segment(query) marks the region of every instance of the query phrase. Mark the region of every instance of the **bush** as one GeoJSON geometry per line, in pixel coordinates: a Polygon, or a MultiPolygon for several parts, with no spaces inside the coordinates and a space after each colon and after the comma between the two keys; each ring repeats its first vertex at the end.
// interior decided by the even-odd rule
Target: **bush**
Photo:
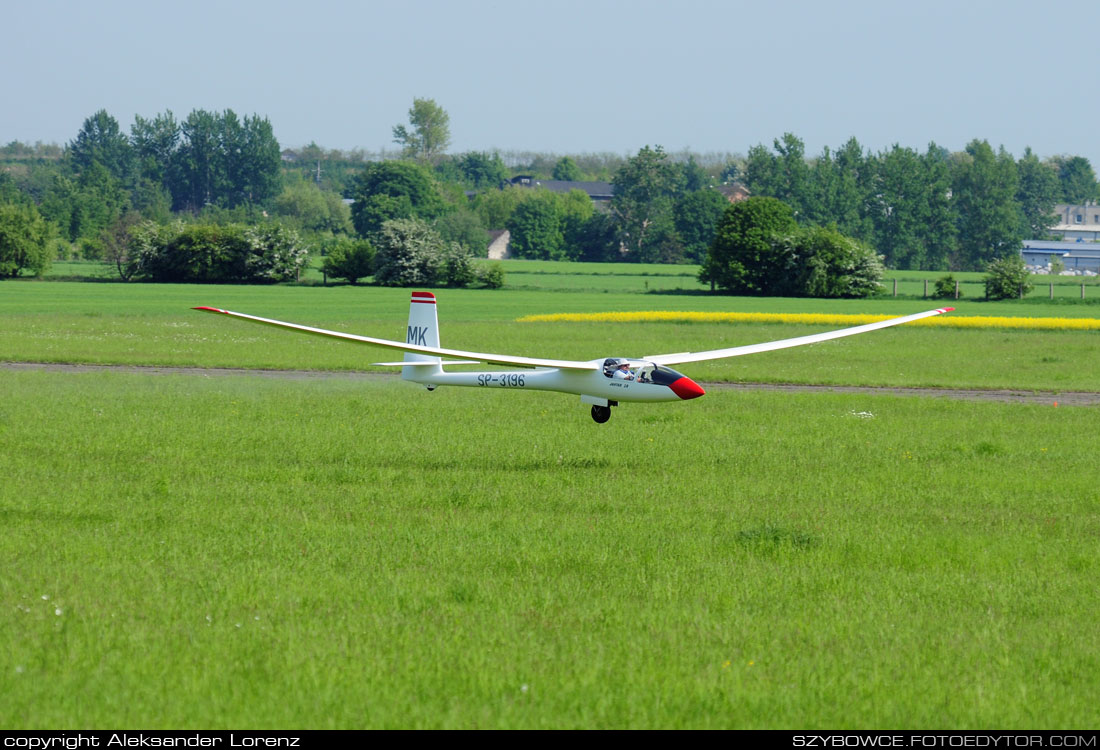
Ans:
{"type": "MultiPolygon", "coordinates": [[[[934,291],[932,297],[935,299],[951,299],[955,298],[956,290],[956,281],[952,274],[947,275],[935,280],[934,285],[934,291]]],[[[961,289],[958,293],[959,297],[963,296],[961,289]]]]}
{"type": "Polygon", "coordinates": [[[353,286],[361,279],[372,275],[376,256],[375,250],[369,241],[342,237],[329,240],[324,244],[325,256],[322,268],[327,275],[334,278],[347,280],[353,286]]]}
{"type": "Polygon", "coordinates": [[[50,246],[53,235],[53,228],[39,213],[32,204],[0,204],[0,276],[18,276],[22,271],[27,270],[40,277],[51,265],[50,246]]]}
{"type": "MultiPolygon", "coordinates": [[[[439,286],[466,287],[480,280],[486,287],[491,287],[480,274],[468,252],[456,242],[447,243],[422,219],[397,219],[384,222],[378,236],[374,272],[375,283],[388,286],[439,286]]],[[[500,270],[499,283],[503,284],[503,271],[500,270]]]]}
{"type": "Polygon", "coordinates": [[[441,276],[443,242],[440,236],[421,219],[390,219],[382,224],[377,239],[374,278],[376,283],[386,286],[433,286],[441,276]]]}
{"type": "Polygon", "coordinates": [[[700,278],[704,281],[712,280],[724,290],[737,294],[825,297],[866,297],[878,292],[884,271],[880,257],[868,246],[831,228],[798,229],[789,206],[773,198],[752,198],[729,206],[721,220],[700,278]]]}
{"type": "Polygon", "coordinates": [[[505,273],[502,264],[498,262],[478,265],[476,271],[478,282],[487,289],[499,289],[504,285],[505,273]]]}
{"type": "Polygon", "coordinates": [[[444,246],[441,252],[442,263],[438,283],[451,287],[467,287],[476,280],[476,276],[471,257],[459,243],[453,242],[444,246]]]}
{"type": "Polygon", "coordinates": [[[870,247],[831,228],[810,228],[794,235],[793,253],[787,264],[802,271],[792,274],[795,283],[787,291],[794,296],[834,298],[858,298],[870,296],[880,291],[880,284],[884,271],[881,258],[870,247]]]}
{"type": "Polygon", "coordinates": [[[1014,299],[1028,294],[1033,288],[1028,271],[1021,256],[1016,253],[989,263],[985,280],[985,294],[988,299],[993,300],[1014,299]]]}
{"type": "Polygon", "coordinates": [[[240,225],[194,224],[159,225],[147,223],[131,231],[129,259],[126,270],[133,280],[178,283],[270,283],[295,280],[300,272],[309,262],[308,250],[302,245],[296,232],[276,225],[245,227],[240,225]]]}

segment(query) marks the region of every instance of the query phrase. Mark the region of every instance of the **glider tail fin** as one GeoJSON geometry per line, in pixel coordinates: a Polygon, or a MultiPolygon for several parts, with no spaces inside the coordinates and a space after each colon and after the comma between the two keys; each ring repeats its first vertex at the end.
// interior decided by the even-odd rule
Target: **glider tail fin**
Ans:
{"type": "MultiPolygon", "coordinates": [[[[440,344],[435,295],[430,292],[412,292],[406,339],[406,343],[438,348],[440,344]]],[[[434,363],[436,367],[427,367],[423,365],[402,368],[402,379],[415,381],[442,373],[441,358],[434,356],[405,352],[403,362],[427,362],[434,363]]]]}

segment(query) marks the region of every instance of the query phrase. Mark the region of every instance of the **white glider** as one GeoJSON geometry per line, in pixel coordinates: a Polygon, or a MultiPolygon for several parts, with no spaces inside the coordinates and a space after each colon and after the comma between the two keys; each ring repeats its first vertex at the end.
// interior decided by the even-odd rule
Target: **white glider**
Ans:
{"type": "Polygon", "coordinates": [[[859,326],[771,342],[706,351],[646,356],[640,359],[609,357],[586,361],[559,360],[484,353],[440,348],[436,298],[432,292],[412,292],[406,342],[362,336],[269,319],[211,307],[192,308],[294,331],[397,350],[405,353],[403,361],[372,363],[381,366],[401,366],[403,379],[425,385],[430,391],[441,385],[506,388],[553,391],[580,395],[582,402],[591,405],[591,417],[600,424],[609,420],[611,407],[627,401],[655,402],[686,400],[703,396],[705,392],[696,382],[667,366],[752,354],[811,344],[868,332],[950,312],[955,308],[942,308],[859,326]],[[523,370],[475,372],[445,372],[443,364],[476,364],[480,363],[528,368],[523,370]]]}

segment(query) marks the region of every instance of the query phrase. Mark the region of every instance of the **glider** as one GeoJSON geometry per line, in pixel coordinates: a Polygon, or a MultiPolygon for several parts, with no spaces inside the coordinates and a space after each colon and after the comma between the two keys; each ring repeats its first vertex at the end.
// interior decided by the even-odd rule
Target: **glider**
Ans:
{"type": "Polygon", "coordinates": [[[668,366],[752,354],[811,344],[894,326],[952,311],[955,308],[943,308],[844,329],[764,343],[698,352],[655,355],[638,358],[608,357],[586,361],[561,360],[483,353],[441,348],[435,295],[430,292],[412,292],[406,339],[402,342],[327,330],[210,307],[197,307],[193,309],[299,332],[376,346],[404,352],[403,361],[372,363],[377,366],[402,367],[402,379],[425,385],[429,391],[441,385],[553,391],[579,395],[583,403],[591,405],[591,416],[598,423],[608,422],[610,409],[622,402],[658,402],[687,400],[703,396],[705,392],[697,383],[668,366]],[[482,364],[518,367],[526,369],[473,372],[446,372],[442,365],[482,364]]]}

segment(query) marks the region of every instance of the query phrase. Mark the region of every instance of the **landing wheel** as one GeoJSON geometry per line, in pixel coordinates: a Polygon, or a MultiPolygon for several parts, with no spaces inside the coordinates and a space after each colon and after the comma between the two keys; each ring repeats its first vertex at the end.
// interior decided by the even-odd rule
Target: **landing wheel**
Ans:
{"type": "Polygon", "coordinates": [[[611,410],[609,406],[592,405],[591,410],[591,415],[594,421],[601,424],[607,422],[611,415],[611,410]]]}

